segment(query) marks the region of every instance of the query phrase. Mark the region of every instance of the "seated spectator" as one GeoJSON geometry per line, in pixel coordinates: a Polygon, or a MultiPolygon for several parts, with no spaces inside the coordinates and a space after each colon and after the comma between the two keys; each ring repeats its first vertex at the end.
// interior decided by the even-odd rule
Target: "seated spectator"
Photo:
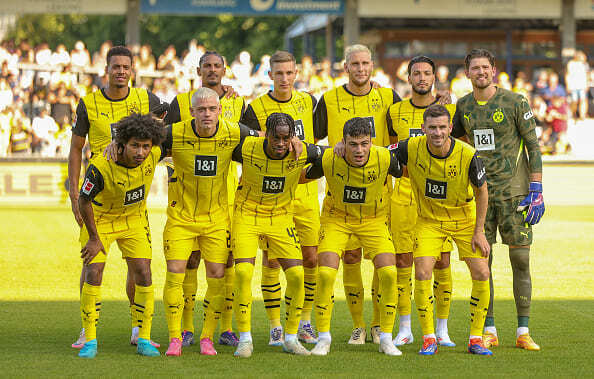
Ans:
{"type": "Polygon", "coordinates": [[[555,72],[551,72],[549,76],[547,88],[544,89],[542,94],[543,100],[544,98],[549,106],[553,97],[566,97],[567,95],[565,89],[563,85],[559,84],[559,76],[555,72]]]}
{"type": "Polygon", "coordinates": [[[64,44],[59,44],[56,49],[56,51],[52,53],[50,60],[50,64],[54,66],[58,66],[60,65],[65,66],[69,64],[70,64],[71,60],[70,54],[68,52],[64,44]]]}
{"type": "Polygon", "coordinates": [[[158,58],[157,69],[162,71],[177,72],[179,71],[180,65],[179,61],[176,55],[176,50],[173,45],[169,45],[165,50],[163,54],[158,58]]]}
{"type": "Polygon", "coordinates": [[[59,129],[59,128],[55,121],[48,113],[47,109],[42,109],[40,115],[34,118],[32,124],[32,153],[38,153],[44,157],[51,157],[55,155],[56,143],[54,135],[59,129]]]}
{"type": "Polygon", "coordinates": [[[87,68],[91,62],[89,53],[85,46],[84,42],[79,40],[75,44],[74,48],[71,53],[71,61],[74,68],[81,70],[87,68]]]}
{"type": "Polygon", "coordinates": [[[31,153],[31,137],[30,133],[25,126],[24,120],[20,118],[15,118],[11,129],[10,142],[10,151],[11,155],[25,155],[31,153]]]}

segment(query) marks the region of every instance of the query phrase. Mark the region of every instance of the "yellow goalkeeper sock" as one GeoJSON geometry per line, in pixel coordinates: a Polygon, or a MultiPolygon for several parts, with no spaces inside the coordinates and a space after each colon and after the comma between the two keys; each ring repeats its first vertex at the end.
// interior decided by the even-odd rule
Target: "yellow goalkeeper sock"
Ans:
{"type": "Polygon", "coordinates": [[[483,328],[485,320],[489,302],[490,293],[488,280],[483,281],[473,280],[472,285],[470,304],[471,323],[470,328],[470,335],[478,336],[482,335],[483,328]]]}
{"type": "Polygon", "coordinates": [[[233,306],[236,318],[239,333],[251,332],[251,317],[252,289],[251,285],[254,268],[253,264],[246,262],[235,264],[235,287],[234,291],[235,295],[234,306],[233,306]]]}
{"type": "Polygon", "coordinates": [[[345,295],[347,303],[353,322],[353,328],[365,328],[365,322],[363,316],[364,292],[361,273],[361,262],[353,264],[344,264],[343,271],[343,279],[345,295]]]}
{"type": "Polygon", "coordinates": [[[154,293],[153,286],[143,286],[135,285],[134,307],[139,330],[139,338],[150,340],[152,321],[154,310],[154,293]]]}
{"type": "Polygon", "coordinates": [[[285,270],[285,275],[287,284],[287,288],[285,294],[286,313],[285,334],[297,334],[299,323],[304,302],[304,271],[303,266],[294,266],[285,270]]]}
{"type": "Polygon", "coordinates": [[[206,280],[208,286],[204,301],[204,322],[200,339],[209,338],[212,342],[214,334],[224,306],[225,290],[225,282],[224,278],[213,278],[207,277],[206,280]]]}
{"type": "Polygon", "coordinates": [[[318,330],[320,332],[329,332],[330,330],[331,318],[333,306],[333,301],[332,296],[337,273],[337,270],[333,268],[325,266],[318,266],[317,291],[315,299],[316,319],[318,330]]]}
{"type": "Polygon", "coordinates": [[[198,285],[197,282],[197,273],[198,269],[186,269],[183,285],[183,290],[184,306],[182,320],[182,330],[186,330],[194,333],[194,318],[193,320],[194,313],[196,294],[198,285]]]}
{"type": "Polygon", "coordinates": [[[311,315],[313,307],[316,290],[317,266],[313,268],[304,267],[304,299],[303,308],[301,314],[301,320],[310,322],[311,318],[311,315]]]}
{"type": "Polygon", "coordinates": [[[94,286],[85,282],[82,289],[81,296],[81,315],[83,328],[85,328],[85,336],[87,342],[96,338],[96,327],[98,320],[97,304],[100,293],[100,286],[94,286]]]}
{"type": "Polygon", "coordinates": [[[280,317],[281,288],[279,274],[280,276],[280,268],[271,268],[264,266],[262,266],[261,290],[267,316],[270,324],[270,328],[278,327],[281,326],[280,317]]]}
{"type": "Polygon", "coordinates": [[[227,331],[231,331],[232,329],[233,307],[234,295],[233,291],[234,287],[235,273],[235,267],[234,266],[225,269],[224,285],[225,289],[225,297],[224,306],[221,318],[221,332],[227,331]]]}
{"type": "Polygon", "coordinates": [[[434,334],[433,307],[433,297],[431,287],[431,280],[415,280],[414,298],[418,312],[420,323],[423,335],[427,335],[434,334]]]}
{"type": "Polygon", "coordinates": [[[183,293],[183,284],[185,273],[173,273],[168,271],[166,274],[166,278],[163,293],[163,300],[165,309],[165,313],[168,326],[169,334],[169,339],[176,338],[181,339],[181,322],[184,304],[183,293]]]}
{"type": "Polygon", "coordinates": [[[443,269],[433,269],[434,278],[434,282],[433,286],[436,303],[435,312],[437,318],[442,319],[448,319],[449,315],[452,292],[452,284],[451,265],[443,269]]]}
{"type": "Polygon", "coordinates": [[[396,283],[397,277],[396,266],[390,265],[376,269],[379,282],[379,294],[380,302],[379,306],[380,310],[380,325],[382,332],[392,334],[397,309],[396,305],[397,297],[396,293],[397,287],[396,283]]]}

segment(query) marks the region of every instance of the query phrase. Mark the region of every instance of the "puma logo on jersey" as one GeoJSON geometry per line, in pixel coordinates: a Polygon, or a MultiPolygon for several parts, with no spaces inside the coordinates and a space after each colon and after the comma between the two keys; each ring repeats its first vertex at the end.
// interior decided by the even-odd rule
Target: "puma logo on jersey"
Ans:
{"type": "Polygon", "coordinates": [[[102,112],[100,112],[101,115],[107,118],[110,118],[109,114],[102,112]]]}
{"type": "Polygon", "coordinates": [[[259,165],[256,163],[254,163],[254,167],[255,166],[261,171],[263,166],[259,165]]]}
{"type": "Polygon", "coordinates": [[[190,141],[186,141],[186,143],[192,145],[190,146],[195,147],[195,142],[190,141]]]}
{"type": "Polygon", "coordinates": [[[529,238],[529,234],[525,232],[520,232],[520,234],[526,238],[529,238]]]}
{"type": "Polygon", "coordinates": [[[126,184],[123,182],[115,182],[119,185],[123,186],[126,184]]]}
{"type": "Polygon", "coordinates": [[[408,119],[404,118],[401,118],[401,120],[407,123],[408,123],[408,119]]]}
{"type": "Polygon", "coordinates": [[[350,109],[343,107],[342,106],[342,110],[344,110],[348,112],[350,112],[350,109]]]}
{"type": "Polygon", "coordinates": [[[464,119],[468,122],[470,122],[470,115],[471,115],[469,112],[468,114],[464,114],[464,119]]]}
{"type": "Polygon", "coordinates": [[[339,177],[344,181],[345,177],[344,179],[344,174],[335,173],[337,174],[335,175],[339,177]]]}

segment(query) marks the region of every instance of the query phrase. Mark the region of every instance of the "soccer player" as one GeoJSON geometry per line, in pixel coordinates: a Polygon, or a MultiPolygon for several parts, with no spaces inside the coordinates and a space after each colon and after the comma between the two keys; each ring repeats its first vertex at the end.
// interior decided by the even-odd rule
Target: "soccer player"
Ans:
{"type": "MultiPolygon", "coordinates": [[[[509,246],[509,254],[513,275],[513,289],[517,312],[518,327],[516,333],[516,347],[537,352],[541,348],[532,340],[528,329],[532,288],[529,266],[529,254],[533,236],[531,225],[538,223],[545,210],[542,194],[542,161],[537,137],[535,131],[535,120],[527,100],[522,95],[494,86],[493,79],[495,72],[495,59],[492,53],[483,49],[474,49],[465,57],[465,71],[473,86],[473,92],[458,101],[454,122],[453,136],[467,138],[480,154],[485,164],[489,189],[489,203],[485,228],[488,241],[491,245],[495,243],[498,229],[503,243],[509,246]]],[[[485,346],[495,346],[499,344],[493,316],[493,278],[489,279],[491,287],[489,309],[485,323],[485,346]]],[[[491,267],[492,255],[488,263],[491,267]]]]}
{"type": "MultiPolygon", "coordinates": [[[[72,136],[68,162],[68,170],[69,192],[74,217],[81,229],[81,236],[86,234],[78,205],[78,191],[82,157],[82,152],[87,136],[90,146],[92,156],[91,160],[102,154],[104,148],[113,140],[113,127],[120,119],[133,113],[147,114],[151,112],[158,115],[166,112],[168,104],[162,103],[157,96],[146,90],[128,86],[132,72],[132,53],[125,46],[115,46],[108,51],[106,62],[106,72],[108,76],[108,87],[87,95],[80,100],[76,112],[76,122],[72,130],[72,136]]],[[[126,284],[126,292],[130,302],[131,316],[134,300],[134,293],[135,285],[132,271],[128,269],[128,278],[126,284]]],[[[132,316],[132,327],[131,344],[135,345],[138,338],[139,329],[136,320],[132,316]]],[[[81,348],[85,340],[85,332],[84,327],[78,339],[71,347],[81,348]]],[[[81,273],[81,292],[85,275],[85,265],[81,273]]]]}
{"type": "Polygon", "coordinates": [[[118,152],[115,160],[108,160],[100,154],[92,160],[87,170],[78,201],[81,216],[85,226],[81,233],[82,253],[85,277],[81,297],[81,314],[83,326],[85,330],[85,342],[79,352],[79,357],[94,358],[97,353],[96,324],[99,316],[101,282],[106,260],[107,253],[111,244],[116,241],[134,277],[135,293],[132,309],[132,316],[138,324],[139,334],[137,341],[137,353],[146,356],[160,356],[159,350],[150,343],[150,336],[154,304],[154,296],[150,266],[152,257],[151,240],[146,204],[146,197],[150,190],[156,166],[161,156],[160,144],[164,137],[164,127],[150,115],[140,115],[135,113],[122,119],[113,126],[118,152]]]}
{"type": "MultiPolygon", "coordinates": [[[[291,53],[284,51],[277,51],[270,58],[271,68],[269,74],[274,83],[274,89],[252,101],[241,120],[242,123],[253,129],[266,131],[266,121],[272,112],[281,112],[290,115],[295,121],[295,135],[301,140],[311,144],[315,143],[313,132],[313,112],[317,101],[313,96],[305,92],[295,91],[294,84],[297,73],[295,58],[291,53]]],[[[298,185],[295,195],[294,204],[294,221],[301,247],[303,257],[305,300],[301,314],[298,333],[299,340],[306,343],[317,343],[316,337],[311,324],[311,315],[316,286],[317,264],[317,251],[320,217],[317,181],[298,185]]],[[[270,338],[269,345],[282,346],[283,331],[280,320],[281,287],[279,278],[280,266],[276,261],[267,259],[266,248],[263,245],[263,256],[261,289],[270,326],[270,338]]]]}
{"type": "MultiPolygon", "coordinates": [[[[411,308],[414,229],[417,217],[416,204],[411,188],[410,179],[405,176],[396,180],[394,191],[391,198],[391,225],[393,240],[396,251],[396,263],[398,274],[398,311],[400,320],[399,331],[394,341],[396,346],[412,343],[414,339],[411,328],[411,308]]],[[[435,64],[431,59],[425,56],[418,56],[411,59],[408,65],[408,81],[412,88],[412,97],[389,106],[387,121],[392,143],[411,137],[423,134],[421,126],[423,122],[423,114],[427,107],[439,101],[432,93],[432,89],[435,79],[435,64]]],[[[450,252],[452,248],[451,240],[447,239],[442,248],[440,258],[436,263],[433,271],[434,279],[434,294],[436,301],[436,332],[438,344],[445,346],[455,346],[449,336],[447,326],[452,290],[452,280],[450,264],[450,252]]],[[[444,105],[453,117],[455,110],[455,104],[444,105]]]]}
{"type": "MultiPolygon", "coordinates": [[[[226,71],[224,58],[215,51],[207,51],[201,56],[197,69],[197,74],[202,78],[202,86],[214,90],[218,94],[222,110],[220,116],[224,120],[234,123],[238,122],[245,109],[245,101],[242,97],[236,96],[232,88],[221,84],[226,71]]],[[[194,313],[195,297],[197,289],[197,271],[200,260],[200,253],[197,246],[188,259],[183,287],[184,295],[184,308],[182,320],[182,343],[184,347],[194,344],[194,322],[193,317],[194,313]]],[[[221,316],[221,332],[218,344],[236,346],[239,341],[232,329],[233,282],[234,278],[233,258],[231,253],[225,269],[225,307],[221,316]]],[[[190,111],[191,105],[191,99],[196,90],[177,95],[170,105],[170,109],[165,119],[165,124],[171,124],[192,118],[190,111]]],[[[234,196],[238,184],[237,163],[231,162],[229,166],[229,172],[227,178],[227,189],[229,210],[231,216],[234,196]]],[[[174,173],[169,182],[169,187],[174,187],[177,180],[174,173]]],[[[205,307],[210,303],[211,299],[204,299],[205,307]]]]}
{"type": "MultiPolygon", "coordinates": [[[[372,143],[381,146],[387,146],[390,142],[386,121],[388,106],[400,101],[400,97],[391,88],[374,88],[370,80],[373,69],[373,64],[371,52],[365,45],[354,45],[346,48],[344,68],[349,77],[348,83],[324,93],[316,108],[314,118],[314,137],[319,140],[328,137],[329,146],[335,146],[343,137],[343,128],[346,122],[355,117],[364,117],[371,125],[371,131],[372,143]]],[[[353,329],[349,344],[364,344],[367,336],[363,315],[364,293],[361,272],[361,251],[356,240],[352,240],[347,246],[343,259],[344,263],[343,272],[344,289],[347,302],[353,321],[353,329]]],[[[374,308],[371,333],[375,343],[379,343],[379,311],[377,299],[377,288],[378,284],[377,275],[374,274],[372,293],[374,308]]],[[[391,185],[387,185],[385,191],[391,191],[391,185]]]]}
{"type": "Polygon", "coordinates": [[[443,105],[435,104],[428,107],[424,112],[422,130],[425,135],[411,137],[398,143],[397,151],[398,159],[404,166],[404,173],[408,173],[412,190],[417,201],[416,205],[418,217],[415,227],[416,231],[413,256],[415,268],[415,286],[414,295],[423,334],[423,344],[419,354],[424,355],[434,355],[438,350],[433,321],[433,292],[431,286],[431,277],[436,261],[440,257],[444,243],[449,237],[457,243],[460,260],[464,260],[469,268],[472,279],[472,289],[470,301],[471,324],[468,351],[473,354],[492,355],[490,351],[483,346],[482,331],[489,298],[489,278],[488,258],[491,249],[484,234],[484,225],[487,208],[488,196],[484,167],[476,151],[466,143],[453,139],[450,135],[452,127],[450,113],[443,105]]]}
{"type": "Polygon", "coordinates": [[[242,182],[236,193],[232,232],[232,243],[236,266],[235,301],[234,307],[240,338],[235,357],[251,357],[253,350],[251,331],[251,305],[252,299],[251,284],[259,238],[264,238],[268,247],[268,258],[277,260],[284,271],[287,283],[287,288],[285,293],[286,317],[283,351],[298,355],[310,355],[309,351],[300,344],[297,334],[305,294],[304,281],[303,257],[294,223],[293,207],[301,171],[305,165],[312,162],[322,154],[322,148],[297,140],[307,152],[297,157],[289,148],[296,135],[295,121],[290,115],[282,113],[271,113],[266,120],[266,138],[247,137],[240,147],[235,150],[233,159],[242,163],[242,182]]]}
{"type": "Polygon", "coordinates": [[[246,135],[259,135],[247,127],[241,128],[238,123],[231,123],[220,118],[221,107],[218,93],[206,87],[197,90],[192,97],[191,113],[194,118],[179,122],[167,127],[168,137],[164,144],[164,149],[173,159],[177,181],[168,201],[167,220],[163,235],[165,257],[167,264],[166,282],[163,295],[169,332],[170,343],[166,355],[171,356],[181,356],[181,324],[184,305],[183,286],[188,258],[197,244],[205,261],[206,275],[208,286],[205,298],[210,300],[205,312],[205,319],[200,340],[201,355],[217,355],[213,345],[213,335],[224,306],[225,292],[224,276],[230,248],[229,214],[227,200],[227,178],[232,152],[246,135]]]}
{"type": "Polygon", "coordinates": [[[392,342],[392,331],[395,318],[397,294],[396,281],[395,252],[386,220],[387,209],[386,204],[387,199],[384,184],[390,175],[397,177],[401,176],[401,170],[395,155],[383,147],[372,146],[371,137],[372,129],[368,119],[356,116],[345,123],[343,137],[346,152],[343,157],[329,149],[305,171],[304,179],[316,179],[325,175],[329,191],[325,198],[322,212],[318,263],[318,288],[315,304],[319,334],[318,342],[311,352],[315,355],[328,355],[331,343],[330,326],[333,303],[332,294],[341,256],[352,236],[357,237],[365,253],[365,257],[372,260],[379,279],[378,292],[381,330],[379,351],[391,356],[397,356],[402,354],[392,342]]]}

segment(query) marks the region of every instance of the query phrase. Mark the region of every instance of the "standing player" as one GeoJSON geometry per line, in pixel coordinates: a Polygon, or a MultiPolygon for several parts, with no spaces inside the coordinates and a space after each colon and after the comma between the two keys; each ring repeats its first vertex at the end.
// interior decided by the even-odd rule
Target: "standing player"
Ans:
{"type": "MultiPolygon", "coordinates": [[[[223,57],[215,51],[207,51],[201,56],[197,69],[197,74],[202,78],[202,86],[213,90],[218,94],[222,110],[220,115],[221,119],[234,123],[238,122],[245,109],[245,100],[241,97],[233,96],[233,89],[221,84],[222,79],[225,75],[226,69],[223,57]]],[[[182,342],[184,347],[194,344],[194,322],[193,318],[195,299],[197,288],[197,271],[200,260],[200,252],[196,249],[189,257],[183,286],[184,298],[184,308],[182,320],[182,342]]],[[[237,337],[232,330],[232,315],[234,271],[232,254],[230,254],[225,270],[225,307],[221,316],[221,332],[218,344],[236,346],[238,341],[237,337]]],[[[170,105],[170,109],[165,119],[166,124],[171,124],[193,118],[190,112],[191,100],[195,90],[177,95],[170,105]]],[[[234,161],[229,164],[229,172],[227,178],[227,189],[229,209],[231,215],[234,197],[238,182],[237,165],[234,161]]],[[[169,187],[174,187],[177,179],[173,175],[169,183],[169,187]]],[[[209,304],[212,300],[204,299],[204,305],[209,304]]]]}
{"type": "Polygon", "coordinates": [[[146,197],[149,192],[156,166],[161,156],[160,144],[164,137],[164,130],[161,124],[150,115],[133,114],[122,119],[114,125],[115,141],[118,147],[116,159],[109,161],[99,154],[90,164],[87,170],[78,201],[82,218],[85,226],[81,233],[82,252],[85,268],[85,276],[81,296],[81,314],[83,326],[85,330],[85,341],[79,353],[80,358],[94,358],[97,353],[96,324],[99,316],[100,298],[100,289],[107,253],[111,244],[116,241],[133,275],[135,286],[135,294],[132,310],[132,317],[138,322],[139,334],[137,342],[137,353],[146,356],[160,356],[159,352],[150,342],[150,336],[154,304],[154,295],[150,267],[152,256],[150,231],[146,206],[146,197]]]}
{"type": "Polygon", "coordinates": [[[173,191],[169,192],[168,218],[163,234],[165,259],[167,263],[166,281],[163,295],[169,332],[170,343],[166,355],[171,356],[180,356],[182,347],[181,334],[181,324],[184,305],[183,286],[187,261],[196,244],[200,248],[205,264],[208,287],[205,298],[211,299],[205,312],[205,319],[200,340],[201,355],[217,355],[213,345],[213,334],[224,307],[225,291],[224,276],[230,248],[229,214],[227,200],[227,176],[232,153],[245,135],[257,135],[257,132],[219,118],[221,110],[218,94],[212,90],[204,87],[197,90],[192,97],[191,111],[193,118],[173,124],[167,128],[169,134],[163,148],[173,159],[177,180],[173,191]]]}
{"type": "MultiPolygon", "coordinates": [[[[417,219],[416,204],[411,188],[410,179],[405,177],[396,180],[391,200],[391,225],[394,245],[396,250],[396,264],[398,272],[398,311],[400,319],[399,331],[394,341],[396,346],[413,343],[413,337],[411,327],[411,311],[413,248],[414,236],[414,227],[417,219]]],[[[411,59],[408,65],[408,80],[412,88],[412,97],[390,106],[387,119],[390,136],[397,141],[422,134],[423,113],[429,106],[438,102],[437,98],[431,93],[435,77],[435,64],[431,59],[425,56],[418,56],[411,59]]],[[[436,263],[433,271],[434,279],[434,294],[436,301],[437,331],[436,330],[438,344],[445,346],[456,346],[449,337],[447,326],[452,290],[452,280],[450,264],[450,252],[452,248],[451,240],[447,240],[441,250],[441,256],[436,263]]],[[[455,110],[455,104],[444,105],[453,117],[455,110]]]]}
{"type": "MultiPolygon", "coordinates": [[[[240,122],[253,129],[266,131],[266,122],[270,114],[274,112],[281,112],[289,115],[295,120],[295,135],[301,140],[311,144],[315,143],[313,132],[313,113],[316,103],[315,97],[307,93],[294,90],[294,84],[297,73],[295,58],[291,53],[284,51],[277,51],[271,56],[270,61],[271,68],[269,74],[274,83],[274,89],[251,102],[240,122]]],[[[297,186],[294,203],[294,220],[303,257],[305,299],[299,325],[298,336],[300,341],[308,343],[316,343],[316,337],[310,322],[316,285],[317,265],[317,248],[319,232],[319,222],[320,218],[317,181],[297,186]]],[[[279,277],[280,271],[280,265],[273,260],[268,260],[265,250],[263,254],[261,288],[270,325],[270,345],[277,346],[282,345],[283,330],[280,321],[280,312],[281,290],[279,277]]]]}
{"type": "Polygon", "coordinates": [[[301,345],[297,337],[298,326],[305,297],[303,259],[294,222],[293,206],[302,167],[320,157],[322,151],[320,147],[299,141],[299,145],[306,148],[306,152],[297,158],[296,153],[289,151],[291,141],[295,139],[295,120],[289,115],[282,113],[272,113],[265,122],[266,138],[257,138],[249,137],[234,151],[233,159],[242,163],[242,183],[236,193],[232,232],[232,243],[236,266],[235,303],[234,307],[240,335],[240,339],[235,355],[239,357],[251,357],[253,350],[251,326],[252,279],[259,239],[263,237],[269,247],[268,252],[269,259],[276,259],[284,270],[287,283],[285,295],[286,311],[286,321],[283,348],[286,352],[298,355],[307,355],[311,353],[301,345]]]}
{"type": "MultiPolygon", "coordinates": [[[[473,86],[473,92],[458,101],[454,124],[453,137],[467,137],[480,154],[485,164],[489,189],[489,204],[485,228],[488,240],[491,245],[495,243],[498,229],[504,244],[509,245],[509,254],[513,275],[513,288],[518,320],[516,346],[528,350],[537,351],[541,349],[531,338],[528,329],[532,288],[529,266],[529,254],[532,241],[532,225],[537,224],[545,211],[542,195],[542,166],[541,155],[535,129],[534,117],[527,100],[521,95],[497,87],[492,83],[495,72],[495,58],[489,51],[482,49],[474,49],[465,57],[465,71],[473,86]]],[[[490,276],[491,296],[485,326],[485,346],[498,346],[498,339],[493,316],[493,280],[490,276]]],[[[489,266],[493,262],[490,257],[489,266]]]]}
{"type": "Polygon", "coordinates": [[[330,326],[333,304],[332,296],[340,258],[350,238],[355,235],[363,247],[366,258],[372,260],[379,279],[378,293],[380,313],[380,342],[379,351],[391,356],[397,356],[402,354],[392,342],[392,332],[396,311],[396,273],[394,248],[386,221],[387,208],[381,204],[387,201],[384,184],[390,175],[397,177],[401,176],[401,170],[395,155],[383,147],[371,146],[371,125],[366,118],[355,117],[345,123],[343,140],[345,147],[344,158],[329,149],[305,171],[305,179],[316,179],[325,175],[328,186],[328,193],[324,201],[320,232],[318,290],[315,303],[319,335],[318,342],[311,353],[315,355],[328,355],[331,343],[330,326]]]}
{"type": "Polygon", "coordinates": [[[440,257],[443,245],[449,237],[458,245],[459,258],[465,261],[469,268],[472,279],[472,289],[470,301],[471,324],[468,351],[473,354],[492,355],[490,351],[483,346],[482,331],[489,298],[489,290],[488,279],[489,275],[488,260],[490,248],[483,231],[488,200],[488,192],[485,177],[485,169],[475,150],[467,144],[449,137],[452,128],[450,112],[443,106],[436,104],[428,107],[423,116],[422,135],[399,142],[397,150],[398,159],[404,166],[404,172],[408,174],[413,193],[417,201],[417,209],[418,219],[415,226],[416,230],[414,252],[415,276],[415,300],[423,333],[423,344],[419,354],[424,355],[432,355],[437,353],[437,344],[433,322],[433,295],[431,287],[431,278],[436,260],[440,257]]]}
{"type": "MultiPolygon", "coordinates": [[[[112,141],[114,126],[120,119],[133,113],[146,114],[150,112],[157,114],[165,113],[167,106],[161,102],[157,96],[145,90],[128,86],[132,71],[132,53],[125,46],[115,46],[108,51],[106,61],[106,72],[108,76],[108,87],[87,95],[81,99],[77,107],[76,116],[76,122],[72,130],[72,136],[68,164],[69,193],[74,216],[81,229],[81,237],[85,232],[78,206],[78,186],[81,168],[82,152],[87,135],[91,150],[92,159],[102,154],[104,148],[112,141]]],[[[126,290],[132,312],[135,285],[132,271],[128,270],[128,278],[126,284],[126,290]]],[[[131,344],[135,345],[137,340],[139,331],[137,323],[132,316],[132,327],[131,344]]],[[[85,331],[83,327],[78,340],[71,347],[81,348],[85,340],[85,331]]],[[[83,266],[81,274],[81,291],[83,284],[85,266],[83,266]]]]}
{"type": "MultiPolygon", "coordinates": [[[[343,128],[346,122],[355,117],[364,117],[371,125],[371,131],[372,143],[383,147],[390,143],[386,121],[387,111],[390,105],[400,101],[400,97],[391,88],[373,88],[370,80],[373,67],[372,55],[369,49],[362,45],[354,45],[346,48],[344,68],[350,77],[347,84],[333,89],[325,93],[320,100],[316,108],[314,118],[314,137],[319,140],[328,137],[329,146],[333,146],[343,138],[343,128]]],[[[366,339],[365,322],[363,318],[364,291],[361,273],[361,251],[356,240],[352,240],[348,245],[343,257],[344,264],[343,275],[345,295],[353,321],[353,331],[348,344],[364,344],[366,339]]],[[[374,316],[372,322],[372,333],[374,342],[379,344],[379,311],[377,300],[374,295],[374,316]]],[[[372,292],[377,296],[378,276],[374,274],[373,288],[372,292]]],[[[391,192],[391,184],[385,190],[391,192]]]]}

